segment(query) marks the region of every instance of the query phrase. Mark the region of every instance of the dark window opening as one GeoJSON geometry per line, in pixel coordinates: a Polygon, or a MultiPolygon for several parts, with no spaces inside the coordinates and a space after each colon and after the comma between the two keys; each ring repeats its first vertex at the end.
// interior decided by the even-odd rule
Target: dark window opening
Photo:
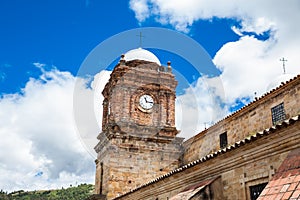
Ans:
{"type": "Polygon", "coordinates": [[[271,107],[272,119],[273,125],[276,125],[278,123],[283,121],[283,119],[284,121],[286,117],[284,109],[284,103],[282,103],[278,105],[272,108],[271,107]]]}
{"type": "Polygon", "coordinates": [[[225,133],[220,134],[220,148],[224,148],[227,147],[228,144],[227,139],[227,132],[223,132],[225,133]]]}
{"type": "Polygon", "coordinates": [[[101,161],[100,165],[101,169],[100,170],[100,194],[102,194],[103,186],[103,164],[101,161]]]}
{"type": "Polygon", "coordinates": [[[266,187],[267,183],[261,183],[263,184],[253,185],[255,186],[250,186],[250,194],[251,200],[256,200],[259,196],[265,187],[266,187]]]}

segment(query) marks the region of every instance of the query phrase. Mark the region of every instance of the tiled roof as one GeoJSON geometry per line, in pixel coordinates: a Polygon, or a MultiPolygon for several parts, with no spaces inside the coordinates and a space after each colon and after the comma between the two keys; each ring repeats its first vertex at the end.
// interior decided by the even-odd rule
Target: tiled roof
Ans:
{"type": "Polygon", "coordinates": [[[295,123],[300,121],[300,115],[294,117],[284,121],[281,123],[264,130],[265,131],[257,132],[257,133],[237,142],[225,148],[219,150],[213,153],[207,155],[201,158],[174,170],[173,170],[168,173],[146,183],[145,183],[139,187],[136,188],[127,193],[124,194],[114,199],[118,199],[118,198],[126,195],[136,191],[144,187],[146,187],[157,182],[173,175],[174,174],[179,173],[185,170],[201,163],[203,163],[220,155],[230,151],[234,149],[236,149],[248,143],[250,143],[258,139],[266,136],[273,133],[277,132],[277,130],[287,127],[295,123]]]}
{"type": "Polygon", "coordinates": [[[274,199],[282,200],[286,199],[293,200],[300,199],[300,148],[299,148],[290,152],[279,168],[277,172],[272,179],[267,185],[259,197],[258,200],[263,200],[274,199]]]}

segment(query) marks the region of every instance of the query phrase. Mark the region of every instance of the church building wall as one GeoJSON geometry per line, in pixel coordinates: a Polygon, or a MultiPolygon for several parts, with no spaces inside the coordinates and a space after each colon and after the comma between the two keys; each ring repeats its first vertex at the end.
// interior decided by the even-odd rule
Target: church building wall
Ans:
{"type": "Polygon", "coordinates": [[[207,156],[198,161],[180,168],[165,176],[160,177],[149,183],[131,192],[116,199],[127,199],[162,200],[169,200],[173,197],[184,191],[189,187],[203,181],[220,177],[221,187],[219,190],[214,190],[213,199],[227,200],[238,199],[250,200],[250,187],[268,183],[276,172],[283,161],[289,152],[300,147],[300,123],[298,115],[297,122],[292,121],[285,125],[281,125],[275,129],[267,131],[260,137],[256,136],[242,143],[236,144],[231,149],[227,148],[224,152],[207,156]],[[221,193],[222,196],[218,198],[221,193]]]}

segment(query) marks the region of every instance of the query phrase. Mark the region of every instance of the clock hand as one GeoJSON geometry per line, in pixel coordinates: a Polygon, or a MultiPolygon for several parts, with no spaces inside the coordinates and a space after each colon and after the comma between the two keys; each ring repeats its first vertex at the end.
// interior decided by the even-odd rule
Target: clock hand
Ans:
{"type": "Polygon", "coordinates": [[[148,103],[147,99],[148,98],[144,97],[146,103],[148,103]]]}
{"type": "Polygon", "coordinates": [[[146,103],[154,104],[154,102],[152,101],[147,101],[146,99],[146,103]]]}

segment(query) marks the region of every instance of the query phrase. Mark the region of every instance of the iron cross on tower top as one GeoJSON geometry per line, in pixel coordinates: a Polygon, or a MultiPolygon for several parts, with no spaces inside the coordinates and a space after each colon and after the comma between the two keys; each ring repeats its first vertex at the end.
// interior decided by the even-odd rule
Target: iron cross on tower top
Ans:
{"type": "Polygon", "coordinates": [[[139,44],[140,49],[142,46],[142,38],[146,36],[144,36],[143,37],[142,32],[140,32],[139,35],[135,35],[138,36],[139,36],[140,39],[139,44]]]}
{"type": "Polygon", "coordinates": [[[286,62],[288,61],[283,57],[279,60],[282,61],[283,65],[283,69],[285,75],[286,72],[285,66],[285,62],[286,62]]]}

